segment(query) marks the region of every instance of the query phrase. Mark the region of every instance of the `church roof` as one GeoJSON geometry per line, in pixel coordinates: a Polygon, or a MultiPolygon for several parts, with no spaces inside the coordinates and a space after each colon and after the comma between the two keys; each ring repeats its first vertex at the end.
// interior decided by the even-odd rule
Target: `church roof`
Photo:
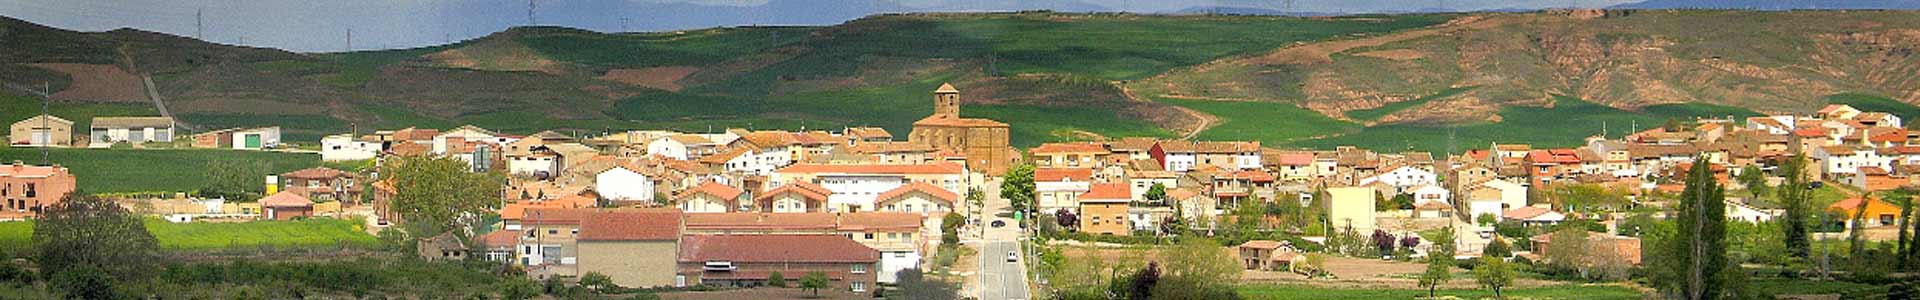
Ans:
{"type": "Polygon", "coordinates": [[[927,117],[913,123],[916,126],[938,126],[961,127],[1008,127],[1008,124],[989,119],[977,118],[945,118],[937,115],[927,117]]]}

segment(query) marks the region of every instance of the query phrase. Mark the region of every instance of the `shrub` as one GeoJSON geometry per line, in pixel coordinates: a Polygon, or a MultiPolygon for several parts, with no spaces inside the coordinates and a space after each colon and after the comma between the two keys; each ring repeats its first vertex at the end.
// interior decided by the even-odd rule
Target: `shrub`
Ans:
{"type": "Polygon", "coordinates": [[[103,299],[117,299],[113,278],[106,271],[87,265],[80,266],[71,267],[56,274],[49,282],[52,289],[64,295],[69,299],[84,299],[88,300],[103,299]]]}
{"type": "Polygon", "coordinates": [[[580,277],[579,286],[584,287],[594,292],[601,293],[616,292],[620,287],[614,283],[610,277],[604,274],[596,272],[588,272],[580,277]]]}
{"type": "Polygon", "coordinates": [[[772,287],[783,288],[787,287],[788,285],[782,273],[776,271],[769,274],[767,279],[768,285],[772,287]]]}

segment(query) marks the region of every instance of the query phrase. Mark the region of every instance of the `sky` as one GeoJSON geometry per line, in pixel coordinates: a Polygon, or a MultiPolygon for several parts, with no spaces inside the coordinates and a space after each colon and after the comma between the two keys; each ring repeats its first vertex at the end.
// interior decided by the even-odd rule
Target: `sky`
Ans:
{"type": "Polygon", "coordinates": [[[1441,10],[1458,11],[1563,7],[1604,7],[1638,0],[532,0],[532,18],[528,18],[529,0],[0,0],[0,15],[64,29],[92,31],[132,28],[198,38],[218,43],[278,48],[301,52],[332,52],[429,46],[478,37],[511,27],[532,24],[573,27],[605,32],[628,31],[653,31],[745,25],[830,25],[876,13],[932,11],[997,11],[1039,9],[1084,11],[1172,12],[1191,7],[1222,6],[1323,13],[1354,13],[1441,10]]]}

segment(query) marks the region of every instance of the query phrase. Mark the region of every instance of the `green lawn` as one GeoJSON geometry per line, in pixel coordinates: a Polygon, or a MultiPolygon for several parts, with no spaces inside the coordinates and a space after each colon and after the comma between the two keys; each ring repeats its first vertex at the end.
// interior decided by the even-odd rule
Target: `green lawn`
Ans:
{"type": "Polygon", "coordinates": [[[1218,123],[1197,135],[1198,140],[1259,140],[1266,146],[1279,146],[1319,136],[1348,132],[1359,129],[1360,125],[1334,119],[1318,113],[1287,103],[1195,100],[1160,98],[1158,101],[1200,111],[1218,117],[1218,123]]]}
{"type": "MultiPolygon", "coordinates": [[[[216,250],[230,248],[254,248],[264,246],[279,248],[321,248],[342,246],[369,247],[376,245],[377,239],[361,230],[361,221],[354,219],[315,218],[301,221],[262,221],[238,223],[172,223],[157,219],[146,219],[145,226],[158,240],[162,248],[170,250],[216,250]]],[[[31,243],[33,230],[31,221],[17,222],[0,222],[0,245],[27,245],[31,243]]]]}
{"type": "Polygon", "coordinates": [[[1447,98],[1477,88],[1477,86],[1467,86],[1446,89],[1434,94],[1406,101],[1390,103],[1377,108],[1349,111],[1344,114],[1349,118],[1360,120],[1376,120],[1380,118],[1405,109],[1419,106],[1433,100],[1447,98]]]}
{"type": "MultiPolygon", "coordinates": [[[[206,183],[204,167],[215,158],[261,161],[269,163],[273,172],[278,173],[322,165],[318,155],[314,154],[208,149],[170,149],[138,150],[116,149],[50,149],[51,162],[69,168],[77,177],[79,188],[88,193],[149,192],[169,191],[184,192],[196,190],[206,183]]],[[[39,148],[0,148],[0,161],[9,163],[15,160],[38,164],[42,160],[39,148]]]]}
{"type": "Polygon", "coordinates": [[[587,66],[634,68],[665,66],[702,66],[755,53],[768,48],[788,45],[802,40],[819,27],[751,27],[710,29],[678,32],[661,32],[602,34],[567,28],[543,27],[517,28],[517,30],[534,33],[518,40],[540,53],[558,60],[579,63],[587,66]]]}
{"type": "MultiPolygon", "coordinates": [[[[1265,299],[1283,300],[1408,299],[1426,296],[1426,290],[1398,289],[1343,289],[1325,288],[1296,285],[1253,285],[1238,288],[1239,294],[1248,299],[1261,300],[1265,299]]],[[[1559,285],[1547,287],[1503,290],[1502,295],[1510,299],[1533,299],[1538,300],[1561,299],[1599,300],[1614,299],[1623,300],[1642,299],[1643,295],[1632,289],[1616,286],[1582,285],[1559,285]]],[[[1492,299],[1493,293],[1487,290],[1464,290],[1444,289],[1439,291],[1437,295],[1457,297],[1461,299],[1492,299]]]]}
{"type": "Polygon", "coordinates": [[[1840,281],[1819,281],[1799,279],[1767,278],[1750,280],[1748,285],[1753,293],[1767,299],[1771,299],[1778,295],[1817,294],[1839,293],[1844,295],[1843,299],[1869,299],[1874,295],[1884,295],[1887,291],[1886,287],[1868,284],[1840,281]]]}
{"type": "Polygon", "coordinates": [[[1565,96],[1556,96],[1554,108],[1534,107],[1503,107],[1499,114],[1503,120],[1499,122],[1441,127],[1430,125],[1396,124],[1368,127],[1357,132],[1329,138],[1298,142],[1293,145],[1314,148],[1328,149],[1341,145],[1352,145],[1381,151],[1412,149],[1426,151],[1458,153],[1468,149],[1485,147],[1494,142],[1532,144],[1537,147],[1570,147],[1582,144],[1585,137],[1600,134],[1604,125],[1609,137],[1618,137],[1630,133],[1632,129],[1646,129],[1660,126],[1670,119],[1689,121],[1696,117],[1723,117],[1730,115],[1740,118],[1759,114],[1746,109],[1697,103],[1652,105],[1638,112],[1621,110],[1565,96]]]}

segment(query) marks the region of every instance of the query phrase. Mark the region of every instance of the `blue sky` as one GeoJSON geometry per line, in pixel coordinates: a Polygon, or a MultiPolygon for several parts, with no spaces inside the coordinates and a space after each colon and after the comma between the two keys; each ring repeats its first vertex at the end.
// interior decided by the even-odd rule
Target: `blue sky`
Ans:
{"type": "MultiPolygon", "coordinates": [[[[0,0],[0,15],[66,29],[98,31],[127,27],[193,37],[197,35],[213,42],[279,48],[304,52],[333,52],[347,50],[347,32],[351,30],[354,50],[418,47],[481,36],[513,26],[528,24],[527,0],[0,0]]],[[[1228,6],[1284,9],[1286,0],[793,0],[537,0],[534,19],[541,25],[556,25],[603,31],[652,31],[756,24],[811,25],[834,24],[873,13],[915,11],[993,11],[1015,9],[1095,10],[1107,11],[1168,12],[1196,6],[1228,6]]],[[[1434,9],[1473,10],[1580,6],[1601,7],[1636,1],[1632,0],[1292,0],[1293,11],[1353,13],[1434,9]]]]}

